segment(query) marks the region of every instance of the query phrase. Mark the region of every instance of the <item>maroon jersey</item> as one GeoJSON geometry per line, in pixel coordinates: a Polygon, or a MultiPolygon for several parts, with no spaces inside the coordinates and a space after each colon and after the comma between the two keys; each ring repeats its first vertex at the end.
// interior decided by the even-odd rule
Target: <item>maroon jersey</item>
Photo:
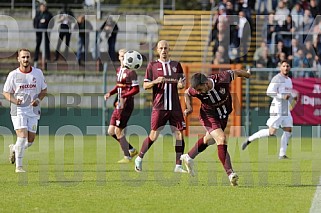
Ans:
{"type": "Polygon", "coordinates": [[[165,82],[163,83],[157,84],[153,86],[153,110],[168,110],[181,111],[181,107],[179,99],[177,84],[179,79],[185,80],[185,78],[182,67],[180,63],[176,61],[172,61],[164,62],[157,60],[158,61],[153,61],[149,63],[146,70],[144,82],[149,82],[154,80],[160,77],[165,77],[165,82]]]}
{"type": "Polygon", "coordinates": [[[199,93],[193,88],[189,87],[188,92],[191,96],[196,97],[201,101],[201,117],[203,113],[214,116],[216,118],[222,119],[226,119],[233,109],[232,106],[232,100],[230,92],[230,83],[234,78],[234,73],[232,70],[222,71],[217,74],[212,75],[207,78],[213,82],[214,87],[205,94],[199,93]]]}
{"type": "MultiPolygon", "coordinates": [[[[120,100],[120,97],[132,89],[132,87],[137,86],[139,86],[136,73],[134,70],[130,70],[125,68],[122,68],[118,67],[116,73],[117,71],[117,79],[116,83],[117,89],[118,100],[120,100]]],[[[126,99],[125,106],[123,107],[126,107],[126,105],[131,105],[132,108],[134,104],[134,97],[132,96],[128,96],[126,99]]]]}

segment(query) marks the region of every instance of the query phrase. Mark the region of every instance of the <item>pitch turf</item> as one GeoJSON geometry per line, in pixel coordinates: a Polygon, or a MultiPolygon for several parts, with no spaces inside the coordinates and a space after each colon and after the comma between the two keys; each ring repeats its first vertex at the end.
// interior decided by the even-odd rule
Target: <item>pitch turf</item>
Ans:
{"type": "MultiPolygon", "coordinates": [[[[13,136],[0,136],[0,155],[1,159],[0,174],[0,212],[173,212],[308,212],[310,208],[320,175],[321,167],[320,143],[310,138],[299,139],[293,138],[288,150],[289,160],[277,160],[278,144],[276,137],[252,143],[245,151],[240,150],[242,140],[229,138],[229,150],[235,171],[240,175],[239,187],[231,187],[222,167],[218,160],[216,146],[212,146],[196,158],[195,164],[197,172],[196,177],[192,178],[187,174],[179,174],[173,173],[175,156],[172,137],[159,138],[144,158],[142,173],[135,173],[134,168],[134,163],[120,165],[116,163],[122,157],[119,145],[110,137],[99,137],[91,136],[79,137],[65,136],[67,137],[41,135],[33,146],[27,151],[24,161],[27,174],[14,174],[14,166],[8,163],[8,145],[14,140],[13,136]]],[[[139,143],[145,138],[133,136],[129,139],[135,147],[140,147],[139,143]]],[[[186,151],[194,144],[195,138],[186,139],[186,151]]]]}

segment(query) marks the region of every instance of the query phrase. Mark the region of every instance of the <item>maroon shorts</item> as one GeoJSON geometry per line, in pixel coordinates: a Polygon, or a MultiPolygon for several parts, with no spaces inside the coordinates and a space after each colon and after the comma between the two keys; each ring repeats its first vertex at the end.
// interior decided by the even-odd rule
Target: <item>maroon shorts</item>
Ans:
{"type": "Polygon", "coordinates": [[[227,125],[228,119],[228,117],[224,119],[220,119],[201,111],[200,116],[200,121],[201,123],[205,128],[208,132],[208,133],[212,132],[212,131],[220,128],[221,129],[224,131],[227,125]]]}
{"type": "Polygon", "coordinates": [[[178,130],[180,131],[185,130],[186,126],[185,121],[183,116],[182,111],[162,110],[152,110],[151,121],[151,129],[154,130],[162,130],[168,121],[169,121],[169,123],[174,129],[171,130],[178,130]]]}
{"type": "Polygon", "coordinates": [[[123,129],[127,126],[128,121],[132,113],[133,109],[125,109],[127,110],[121,109],[115,109],[112,114],[110,122],[110,125],[116,126],[123,129]]]}

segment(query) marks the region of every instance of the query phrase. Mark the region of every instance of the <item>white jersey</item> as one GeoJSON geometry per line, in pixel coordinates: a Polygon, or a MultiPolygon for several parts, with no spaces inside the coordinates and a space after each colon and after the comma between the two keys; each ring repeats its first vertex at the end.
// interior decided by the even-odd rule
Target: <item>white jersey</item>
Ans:
{"type": "Polygon", "coordinates": [[[31,102],[37,98],[39,93],[43,90],[47,88],[47,85],[43,74],[41,70],[33,67],[31,67],[31,71],[27,73],[21,72],[19,68],[16,69],[10,72],[7,78],[3,88],[3,92],[9,93],[13,93],[15,98],[22,100],[21,105],[17,106],[17,105],[11,103],[11,116],[24,115],[22,116],[36,117],[40,118],[40,104],[36,107],[30,106],[31,102]]]}
{"type": "Polygon", "coordinates": [[[273,98],[270,108],[270,115],[273,116],[291,116],[290,111],[290,105],[291,97],[289,100],[285,100],[283,97],[288,94],[292,95],[291,94],[293,86],[292,85],[292,81],[290,78],[283,75],[279,73],[275,76],[272,79],[267,89],[267,95],[273,98]]]}

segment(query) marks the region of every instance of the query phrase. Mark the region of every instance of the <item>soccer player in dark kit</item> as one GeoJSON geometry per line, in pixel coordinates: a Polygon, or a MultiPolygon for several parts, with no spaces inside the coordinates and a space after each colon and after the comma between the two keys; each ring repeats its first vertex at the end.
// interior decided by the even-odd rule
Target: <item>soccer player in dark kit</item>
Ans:
{"type": "Polygon", "coordinates": [[[161,130],[163,129],[167,122],[169,122],[171,129],[174,133],[176,138],[175,153],[176,151],[176,165],[173,172],[182,173],[187,173],[187,171],[182,168],[180,157],[183,154],[185,145],[182,131],[186,128],[185,123],[179,99],[178,89],[181,89],[185,87],[185,78],[181,64],[177,61],[171,61],[169,57],[169,42],[162,40],[157,43],[157,51],[159,55],[158,59],[149,63],[145,75],[144,83],[143,85],[144,89],[152,89],[153,93],[153,105],[151,119],[151,131],[148,137],[144,141],[140,151],[139,155],[135,160],[135,169],[138,173],[142,171],[142,159],[151,146],[157,139],[161,130]]]}
{"type": "Polygon", "coordinates": [[[250,78],[250,71],[236,70],[228,70],[226,71],[221,71],[218,73],[213,75],[207,76],[201,73],[194,74],[191,79],[191,86],[186,90],[185,95],[186,109],[183,114],[188,115],[193,111],[192,104],[192,97],[196,97],[201,101],[200,116],[200,121],[207,131],[205,136],[199,139],[187,154],[183,154],[181,158],[191,176],[194,176],[194,159],[198,154],[202,152],[210,145],[216,143],[218,150],[218,156],[229,178],[231,185],[237,186],[238,176],[233,170],[229,154],[227,150],[227,139],[224,131],[227,125],[229,115],[232,111],[232,97],[230,93],[230,83],[237,77],[241,77],[250,78]]]}

